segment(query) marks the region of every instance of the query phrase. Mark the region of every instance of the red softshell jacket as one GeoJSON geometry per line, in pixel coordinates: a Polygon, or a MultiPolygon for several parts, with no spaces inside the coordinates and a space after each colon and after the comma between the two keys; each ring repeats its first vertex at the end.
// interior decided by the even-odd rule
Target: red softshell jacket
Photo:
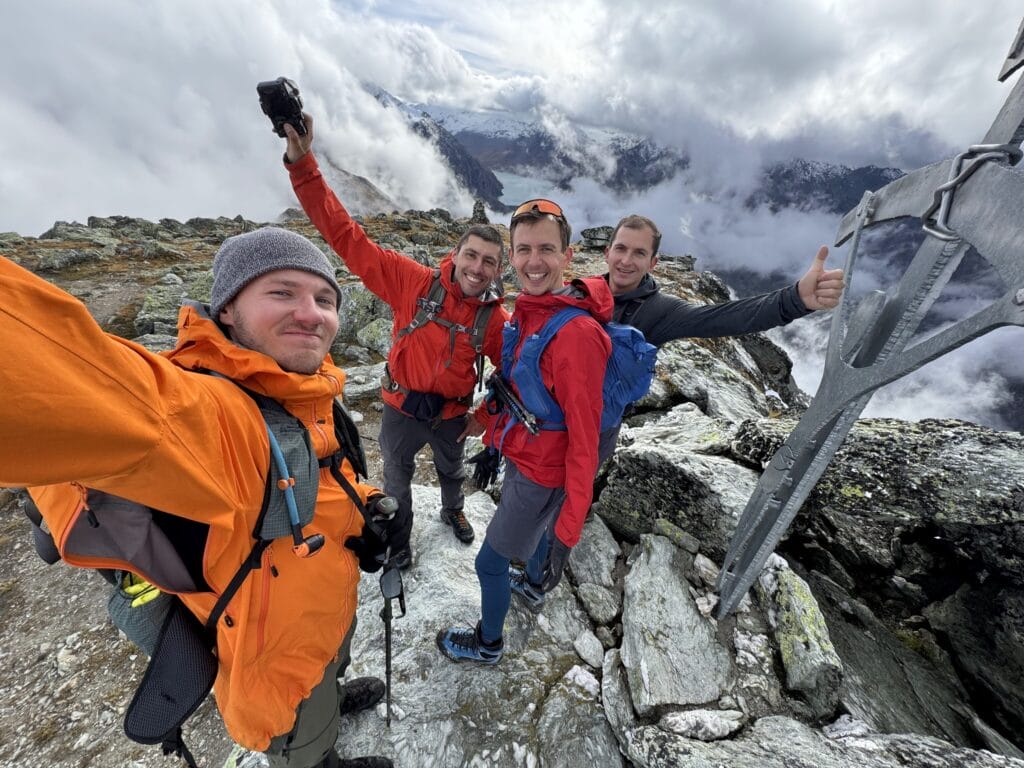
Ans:
{"type": "MultiPolygon", "coordinates": [[[[426,296],[434,279],[434,270],[400,253],[383,248],[369,239],[360,225],[353,220],[324,180],[311,151],[291,165],[286,163],[294,190],[304,210],[318,230],[351,271],[360,277],[367,288],[390,306],[393,312],[392,347],[388,357],[388,368],[393,378],[405,389],[441,395],[448,400],[441,415],[445,420],[467,412],[467,405],[457,401],[472,392],[476,376],[474,351],[465,332],[455,334],[454,350],[449,329],[431,322],[400,338],[397,332],[409,325],[418,310],[417,299],[426,296]]],[[[453,281],[452,253],[440,265],[442,282],[446,290],[441,316],[449,321],[471,328],[481,299],[464,296],[459,285],[453,281]]],[[[494,297],[487,302],[496,304],[485,332],[483,353],[496,365],[500,363],[501,329],[510,316],[501,304],[502,297],[494,297]]],[[[383,390],[383,401],[400,410],[406,394],[383,390]]]]}
{"type": "Polygon", "coordinates": [[[544,487],[565,487],[566,496],[555,526],[555,534],[569,547],[577,543],[592,500],[594,479],[598,465],[598,442],[602,409],[602,391],[605,369],[611,348],[609,339],[600,324],[609,321],[614,303],[610,289],[601,277],[573,281],[571,291],[532,296],[524,293],[517,297],[513,319],[520,327],[520,345],[530,335],[538,332],[550,317],[565,307],[574,306],[587,310],[592,316],[571,319],[552,339],[540,357],[540,371],[544,383],[565,415],[566,431],[542,430],[534,437],[518,422],[502,435],[509,416],[503,414],[490,418],[484,441],[495,448],[501,441],[501,452],[530,480],[544,487]]]}

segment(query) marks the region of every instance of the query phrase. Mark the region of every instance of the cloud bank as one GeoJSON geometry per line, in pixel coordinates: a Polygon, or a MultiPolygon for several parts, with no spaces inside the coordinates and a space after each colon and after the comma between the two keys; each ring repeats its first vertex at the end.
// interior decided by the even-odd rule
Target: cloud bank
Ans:
{"type": "MultiPolygon", "coordinates": [[[[36,236],[55,221],[120,214],[151,218],[227,215],[270,221],[294,201],[280,161],[283,145],[259,110],[254,84],[283,74],[296,79],[317,122],[317,144],[348,170],[367,177],[403,206],[470,212],[471,199],[448,174],[436,150],[367,94],[364,84],[377,85],[407,101],[530,115],[571,140],[570,126],[606,127],[641,134],[688,156],[688,172],[639,196],[618,197],[583,179],[568,193],[538,185],[535,193],[563,200],[575,227],[612,223],[627,212],[642,212],[660,222],[666,251],[697,255],[699,269],[747,268],[799,277],[819,243],[830,243],[837,217],[819,213],[748,211],[742,204],[766,162],[795,158],[913,168],[980,140],[1010,88],[994,80],[1020,21],[1020,5],[1007,0],[982,3],[894,4],[877,0],[843,4],[814,0],[664,4],[655,11],[637,0],[527,0],[518,4],[479,0],[470,9],[454,0],[408,3],[395,0],[162,0],[79,3],[68,0],[40,0],[7,8],[0,30],[0,105],[7,129],[0,134],[0,228],[36,236]]],[[[1004,353],[1018,329],[977,342],[942,365],[962,371],[907,385],[909,413],[938,414],[947,404],[963,415],[998,402],[1001,377],[1024,379],[1021,362],[1004,353]]],[[[882,288],[893,278],[881,264],[867,276],[882,288]]],[[[874,403],[900,411],[898,401],[879,394],[874,403]]]]}

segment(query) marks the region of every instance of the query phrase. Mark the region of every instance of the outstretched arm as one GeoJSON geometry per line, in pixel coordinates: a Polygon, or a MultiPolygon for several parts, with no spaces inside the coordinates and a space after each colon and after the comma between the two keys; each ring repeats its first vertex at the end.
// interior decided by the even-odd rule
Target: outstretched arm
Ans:
{"type": "Polygon", "coordinates": [[[710,338],[739,335],[764,331],[783,325],[819,309],[831,309],[839,303],[845,283],[842,269],[825,270],[824,265],[829,250],[823,246],[817,253],[807,273],[795,284],[764,294],[711,305],[696,305],[674,296],[659,292],[647,298],[628,322],[641,330],[649,342],[657,346],[682,338],[710,338]]]}
{"type": "Polygon", "coordinates": [[[181,370],[169,360],[123,339],[104,333],[79,300],[7,260],[0,257],[0,283],[6,291],[0,308],[0,393],[0,423],[4,439],[0,441],[0,485],[46,485],[72,481],[136,500],[176,515],[213,522],[218,515],[230,516],[236,506],[251,502],[248,489],[262,491],[267,452],[266,432],[257,410],[242,391],[229,382],[181,370]],[[221,434],[232,435],[231,442],[219,438],[221,434]]]}
{"type": "Polygon", "coordinates": [[[314,137],[313,117],[303,112],[307,133],[301,137],[290,124],[285,124],[287,143],[285,164],[289,172],[293,189],[303,209],[317,229],[349,269],[361,278],[368,289],[389,304],[402,301],[408,294],[410,284],[417,287],[421,281],[429,279],[430,269],[399,253],[381,247],[371,240],[360,225],[349,214],[324,179],[311,148],[314,137]]]}

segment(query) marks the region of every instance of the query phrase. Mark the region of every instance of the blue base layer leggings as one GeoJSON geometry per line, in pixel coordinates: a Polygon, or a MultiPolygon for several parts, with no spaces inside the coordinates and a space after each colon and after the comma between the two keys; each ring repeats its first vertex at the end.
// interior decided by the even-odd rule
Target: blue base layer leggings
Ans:
{"type": "MultiPolygon", "coordinates": [[[[475,565],[481,588],[481,637],[485,643],[494,643],[502,638],[504,622],[510,607],[511,593],[509,574],[510,559],[498,554],[485,539],[475,561],[475,565]]],[[[547,532],[542,538],[527,564],[527,575],[532,584],[539,584],[542,580],[543,565],[550,545],[547,532]]]]}

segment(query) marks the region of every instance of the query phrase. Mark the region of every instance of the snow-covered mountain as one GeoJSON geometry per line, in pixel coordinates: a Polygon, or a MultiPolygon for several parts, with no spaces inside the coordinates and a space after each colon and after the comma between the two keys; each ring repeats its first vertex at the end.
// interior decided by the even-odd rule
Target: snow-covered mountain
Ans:
{"type": "Polygon", "coordinates": [[[789,162],[772,164],[765,169],[762,185],[747,201],[752,208],[762,204],[768,205],[773,211],[789,207],[804,210],[819,209],[842,215],[857,206],[865,190],[877,190],[903,175],[903,171],[895,168],[881,168],[873,165],[855,168],[822,162],[797,159],[789,162]]]}
{"type": "Polygon", "coordinates": [[[568,188],[574,179],[590,178],[619,193],[643,190],[669,179],[687,166],[687,159],[673,149],[661,147],[644,137],[591,126],[580,126],[558,119],[492,111],[473,112],[428,104],[416,104],[411,107],[427,115],[456,138],[477,159],[488,168],[541,179],[568,188]]]}
{"type": "Polygon", "coordinates": [[[474,156],[451,132],[418,106],[406,103],[378,87],[368,86],[369,92],[385,107],[396,110],[405,116],[412,130],[435,145],[456,178],[475,197],[481,199],[492,209],[498,211],[510,210],[501,200],[503,186],[491,169],[474,156]]]}
{"type": "Polygon", "coordinates": [[[661,147],[644,137],[593,126],[579,126],[556,118],[496,111],[473,111],[424,103],[407,103],[378,87],[367,86],[368,91],[382,104],[402,113],[416,132],[434,142],[458,178],[474,195],[483,199],[497,211],[507,207],[501,203],[502,185],[493,172],[506,172],[540,180],[568,189],[576,179],[588,178],[619,193],[642,191],[669,179],[687,166],[687,159],[673,149],[661,147]]]}

